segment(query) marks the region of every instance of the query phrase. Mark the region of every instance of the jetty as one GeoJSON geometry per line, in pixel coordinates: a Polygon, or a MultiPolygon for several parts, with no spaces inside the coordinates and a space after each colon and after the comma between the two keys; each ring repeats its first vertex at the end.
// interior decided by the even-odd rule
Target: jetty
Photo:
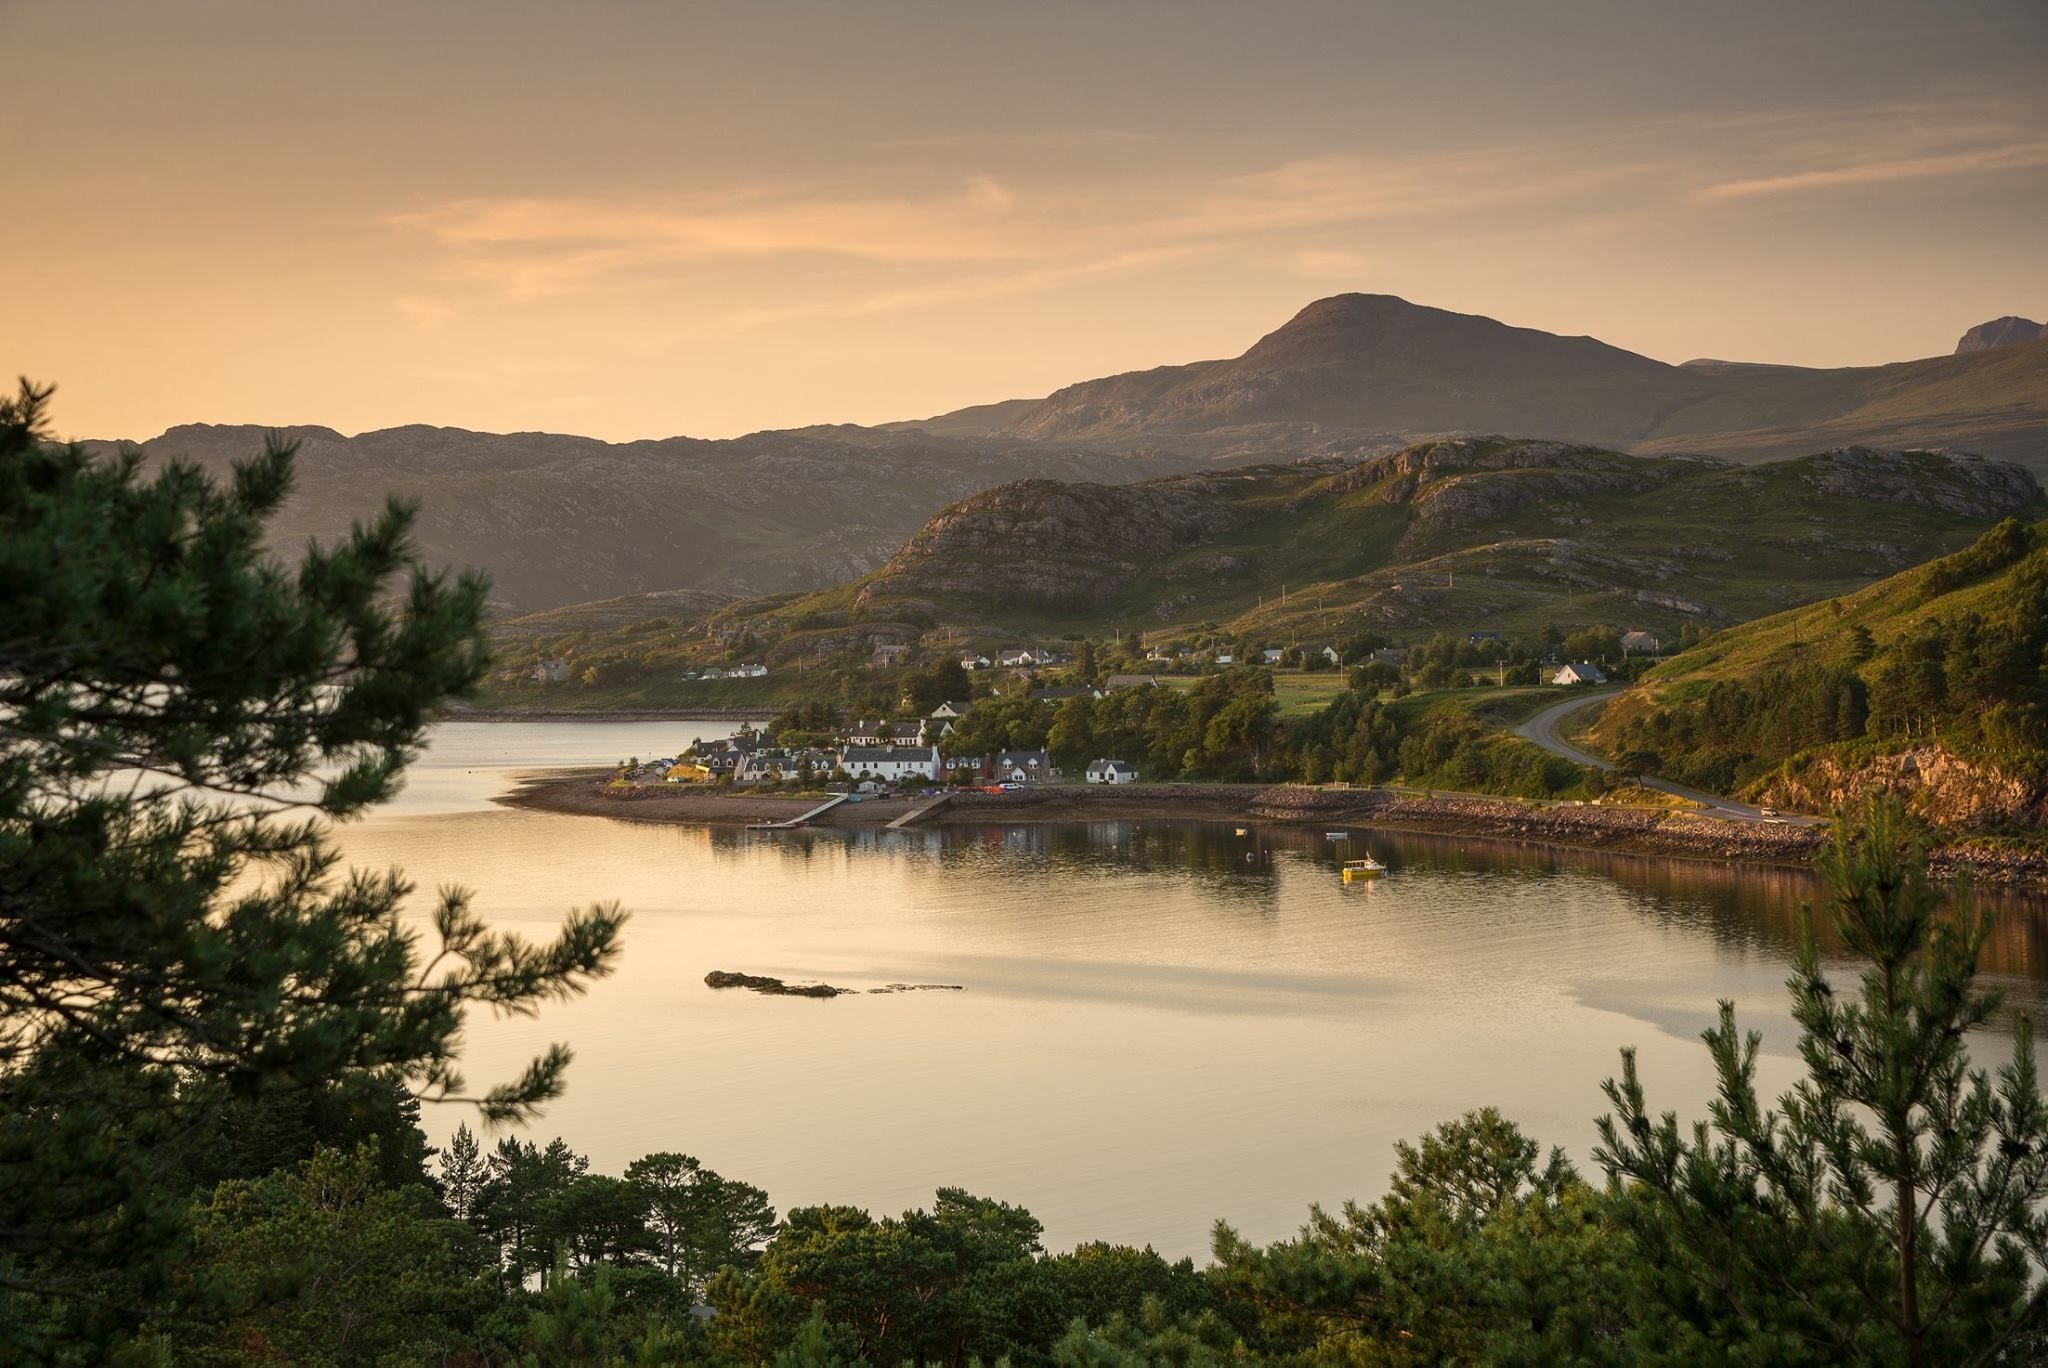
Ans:
{"type": "Polygon", "coordinates": [[[948,802],[953,795],[949,792],[938,794],[929,802],[905,812],[885,825],[884,830],[901,830],[922,819],[934,810],[948,802]]]}
{"type": "Polygon", "coordinates": [[[847,802],[853,795],[849,793],[835,794],[822,804],[795,817],[780,821],[755,822],[747,824],[746,830],[764,831],[797,829],[840,804],[847,802]]]}

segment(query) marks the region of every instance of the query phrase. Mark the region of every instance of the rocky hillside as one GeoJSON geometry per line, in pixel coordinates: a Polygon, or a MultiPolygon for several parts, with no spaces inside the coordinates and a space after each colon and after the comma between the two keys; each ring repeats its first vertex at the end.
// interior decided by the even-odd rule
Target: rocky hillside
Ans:
{"type": "MultiPolygon", "coordinates": [[[[723,596],[812,588],[845,580],[875,568],[939,506],[1022,474],[1099,481],[1145,478],[1192,465],[1194,459],[1157,452],[1106,453],[1043,443],[880,434],[856,428],[763,433],[725,442],[678,438],[617,444],[552,433],[493,434],[412,425],[346,437],[323,426],[284,429],[300,446],[297,489],[273,531],[281,548],[339,535],[394,493],[420,501],[417,539],[431,561],[481,568],[492,574],[496,606],[508,613],[524,613],[648,590],[686,588],[723,596]]],[[[266,430],[251,426],[192,425],[172,429],[140,448],[151,461],[180,456],[216,470],[261,448],[266,430]]]]}
{"type": "Polygon", "coordinates": [[[2009,315],[1972,327],[1962,336],[1954,350],[1957,355],[2038,341],[2048,337],[2048,325],[2016,316],[2009,315]]]}
{"type": "Polygon", "coordinates": [[[1182,631],[1219,623],[1289,639],[1365,624],[1402,633],[1452,628],[1510,630],[1557,622],[1622,622],[1674,631],[1687,622],[1718,626],[1851,589],[1967,542],[1995,519],[2040,505],[2041,487],[2021,467],[1974,458],[1851,448],[1785,462],[1742,467],[1713,459],[1644,457],[1576,444],[1494,438],[1431,442],[1367,460],[1322,458],[1116,486],[1030,481],[995,488],[942,510],[879,569],[846,586],[776,605],[763,636],[795,620],[844,630],[858,623],[905,622],[979,638],[1061,630],[1182,631]]]}
{"type": "Polygon", "coordinates": [[[1743,460],[1767,459],[1838,445],[1957,448],[2015,460],[2048,474],[2048,343],[1959,349],[1959,355],[1883,366],[1824,370],[1720,361],[1671,365],[1584,337],[1565,337],[1378,295],[1347,294],[1316,301],[1236,358],[1171,366],[1072,384],[1039,401],[1013,401],[940,416],[921,425],[933,433],[992,435],[1122,446],[1152,442],[1217,451],[1284,448],[1339,436],[1408,439],[1428,435],[1517,431],[1653,453],[1702,452],[1743,460]]]}

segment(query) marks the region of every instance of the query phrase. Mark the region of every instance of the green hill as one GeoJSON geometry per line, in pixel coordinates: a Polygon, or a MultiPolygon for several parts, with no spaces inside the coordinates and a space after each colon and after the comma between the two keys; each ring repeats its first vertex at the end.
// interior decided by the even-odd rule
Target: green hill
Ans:
{"type": "Polygon", "coordinates": [[[2048,820],[2048,586],[2048,521],[2030,526],[2009,518],[1962,550],[1856,591],[1734,628],[1660,665],[1641,688],[1609,705],[1594,738],[1613,751],[1654,751],[1666,777],[1811,810],[1823,810],[1876,787],[1903,789],[1937,823],[1986,830],[2030,830],[2048,820]]]}

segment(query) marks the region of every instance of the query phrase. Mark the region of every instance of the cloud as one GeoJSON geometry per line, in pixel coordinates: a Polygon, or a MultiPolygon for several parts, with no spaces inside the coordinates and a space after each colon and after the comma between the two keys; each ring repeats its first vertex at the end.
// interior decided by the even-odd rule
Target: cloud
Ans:
{"type": "Polygon", "coordinates": [[[1185,261],[1209,252],[1209,247],[1190,244],[1116,253],[1103,258],[982,277],[962,278],[928,285],[878,292],[840,301],[738,311],[725,315],[724,322],[737,327],[757,327],[816,317],[856,317],[1029,293],[1086,278],[1146,269],[1185,261]]]}
{"type": "Polygon", "coordinates": [[[950,193],[925,199],[778,196],[747,189],[683,202],[639,199],[514,197],[466,199],[387,217],[390,226],[424,236],[455,257],[469,275],[498,284],[516,298],[558,293],[593,278],[638,269],[728,258],[816,255],[889,263],[988,261],[1015,258],[1022,250],[1009,220],[1016,204],[1013,194],[994,177],[976,176],[950,193]]]}
{"type": "Polygon", "coordinates": [[[1833,168],[1719,182],[1698,191],[1697,198],[1707,201],[1738,199],[1764,195],[1886,183],[1914,179],[1997,173],[2048,166],[2048,139],[1972,149],[1943,154],[1858,162],[1833,168]]]}

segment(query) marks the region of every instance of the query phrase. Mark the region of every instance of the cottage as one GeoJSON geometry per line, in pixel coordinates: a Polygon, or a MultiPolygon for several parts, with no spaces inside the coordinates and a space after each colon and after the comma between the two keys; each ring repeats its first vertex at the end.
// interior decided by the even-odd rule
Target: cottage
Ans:
{"type": "Polygon", "coordinates": [[[1230,666],[1236,663],[1234,654],[1229,652],[1219,652],[1214,657],[1214,662],[1220,666],[1230,666]]]}
{"type": "Polygon", "coordinates": [[[961,656],[959,662],[963,669],[971,672],[980,669],[989,668],[992,663],[990,659],[983,655],[969,653],[961,656]]]}
{"type": "Polygon", "coordinates": [[[1623,634],[1620,639],[1621,647],[1625,655],[1659,655],[1662,650],[1661,638],[1647,631],[1635,630],[1623,634]]]}
{"type": "Polygon", "coordinates": [[[766,665],[757,663],[744,663],[731,669],[728,673],[729,678],[756,678],[765,677],[768,672],[766,665]]]}
{"type": "Polygon", "coordinates": [[[1047,751],[1003,751],[998,754],[991,777],[1001,782],[1029,783],[1048,782],[1057,777],[1058,773],[1052,766],[1047,751]]]}
{"type": "Polygon", "coordinates": [[[900,663],[910,649],[907,644],[897,643],[879,643],[873,647],[871,665],[878,668],[886,668],[900,663]]]}
{"type": "Polygon", "coordinates": [[[942,763],[939,748],[935,745],[927,747],[847,747],[838,757],[839,768],[855,778],[892,782],[914,777],[930,781],[939,778],[942,763]]]}
{"type": "Polygon", "coordinates": [[[726,670],[721,667],[707,667],[700,673],[699,678],[706,681],[713,681],[723,679],[726,675],[726,670]]]}
{"type": "Polygon", "coordinates": [[[1304,652],[1305,663],[1319,659],[1330,667],[1342,666],[1342,655],[1334,645],[1325,644],[1308,648],[1304,652]]]}
{"type": "Polygon", "coordinates": [[[1285,648],[1264,648],[1260,654],[1261,663],[1268,665],[1279,665],[1285,657],[1285,648]]]}
{"type": "Polygon", "coordinates": [[[880,747],[889,745],[901,733],[907,734],[915,729],[913,724],[906,725],[880,720],[871,723],[864,720],[859,720],[852,725],[841,730],[837,738],[842,745],[856,747],[880,747]]]}
{"type": "Polygon", "coordinates": [[[569,677],[569,663],[563,659],[552,659],[537,663],[529,676],[530,681],[549,684],[565,683],[569,677]]]}
{"type": "Polygon", "coordinates": [[[1606,676],[1597,666],[1589,662],[1573,662],[1560,667],[1552,677],[1551,683],[1559,685],[1602,684],[1607,682],[1606,676]]]}
{"type": "Polygon", "coordinates": [[[935,718],[956,719],[964,717],[973,705],[968,702],[955,702],[948,700],[934,708],[931,715],[935,718]]]}
{"type": "Polygon", "coordinates": [[[974,779],[993,772],[987,755],[966,756],[962,755],[949,755],[942,759],[942,771],[957,782],[974,779]]]}
{"type": "Polygon", "coordinates": [[[1034,668],[1051,662],[1053,658],[1050,652],[1024,648],[1013,648],[999,653],[996,664],[1005,667],[1034,668]]]}
{"type": "Polygon", "coordinates": [[[921,746],[936,744],[954,730],[954,722],[949,718],[934,716],[919,720],[916,729],[916,741],[921,746]]]}
{"type": "Polygon", "coordinates": [[[1135,783],[1139,775],[1135,767],[1117,759],[1098,759],[1090,764],[1086,772],[1086,782],[1093,784],[1106,784],[1110,785],[1135,783]]]}

